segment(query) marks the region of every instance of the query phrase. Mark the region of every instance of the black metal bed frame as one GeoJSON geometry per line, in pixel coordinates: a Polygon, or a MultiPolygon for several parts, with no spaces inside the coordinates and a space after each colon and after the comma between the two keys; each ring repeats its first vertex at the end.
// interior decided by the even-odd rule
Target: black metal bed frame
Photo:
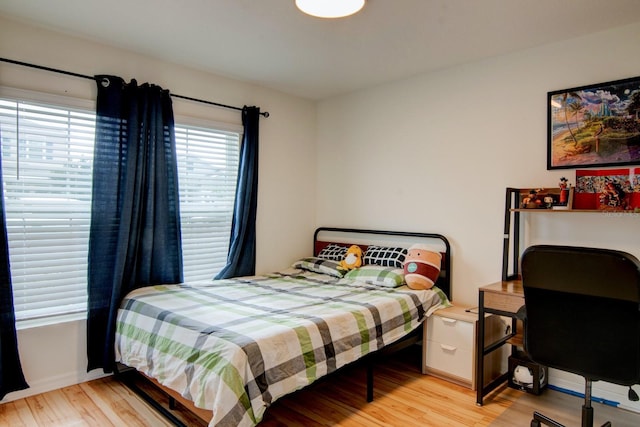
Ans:
{"type": "MultiPolygon", "coordinates": [[[[320,234],[324,232],[337,233],[344,233],[344,235],[373,235],[407,237],[415,237],[421,239],[434,239],[440,241],[445,249],[440,274],[436,284],[452,301],[451,286],[451,248],[448,239],[440,234],[432,233],[393,231],[331,227],[318,227],[314,233],[314,245],[313,254],[316,255],[316,243],[320,234]]],[[[421,342],[424,322],[418,328],[399,340],[361,358],[351,363],[363,363],[366,367],[366,402],[373,402],[374,378],[374,364],[389,355],[405,349],[421,342]]],[[[115,377],[160,413],[177,427],[188,427],[171,412],[176,407],[176,400],[159,388],[162,393],[167,395],[169,405],[168,409],[135,383],[143,376],[133,368],[117,363],[114,369],[115,377]]]]}

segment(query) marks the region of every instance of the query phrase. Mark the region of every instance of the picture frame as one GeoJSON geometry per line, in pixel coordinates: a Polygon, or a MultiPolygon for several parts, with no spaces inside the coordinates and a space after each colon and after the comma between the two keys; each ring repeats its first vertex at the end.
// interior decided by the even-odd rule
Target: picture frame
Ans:
{"type": "Polygon", "coordinates": [[[631,78],[547,92],[547,169],[584,168],[640,164],[640,76],[631,78]]]}

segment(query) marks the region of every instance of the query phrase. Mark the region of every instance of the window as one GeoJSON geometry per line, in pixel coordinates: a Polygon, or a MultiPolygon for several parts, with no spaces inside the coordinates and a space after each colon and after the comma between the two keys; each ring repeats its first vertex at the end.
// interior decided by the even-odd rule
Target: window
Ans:
{"type": "MultiPolygon", "coordinates": [[[[82,313],[86,311],[87,259],[90,220],[92,167],[95,126],[95,114],[91,105],[74,106],[67,98],[50,98],[44,103],[7,96],[0,96],[0,132],[5,205],[16,318],[20,321],[39,318],[82,313]]],[[[185,280],[211,279],[226,264],[239,158],[239,132],[214,129],[209,124],[196,126],[176,124],[176,128],[184,272],[185,280]]]]}
{"type": "Polygon", "coordinates": [[[86,271],[91,199],[91,173],[95,117],[90,112],[0,99],[0,134],[2,141],[2,166],[7,227],[16,316],[17,320],[83,311],[86,307],[86,271]]]}
{"type": "Polygon", "coordinates": [[[234,205],[237,176],[239,164],[239,134],[234,132],[176,125],[175,129],[178,163],[178,171],[184,276],[185,281],[210,279],[223,268],[226,264],[234,205]]]}

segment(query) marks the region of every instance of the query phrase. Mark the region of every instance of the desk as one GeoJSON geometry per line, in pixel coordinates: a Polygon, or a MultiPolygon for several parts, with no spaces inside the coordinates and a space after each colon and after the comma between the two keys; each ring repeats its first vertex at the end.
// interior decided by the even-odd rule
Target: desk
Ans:
{"type": "Polygon", "coordinates": [[[482,406],[485,395],[507,380],[508,371],[484,385],[484,357],[507,344],[512,345],[512,355],[516,350],[516,346],[509,341],[517,334],[517,322],[516,313],[524,304],[524,294],[521,281],[517,280],[503,281],[484,286],[479,288],[478,323],[478,329],[476,359],[476,365],[477,405],[482,406]],[[511,330],[506,336],[492,343],[485,343],[485,314],[495,314],[512,319],[511,330]]]}

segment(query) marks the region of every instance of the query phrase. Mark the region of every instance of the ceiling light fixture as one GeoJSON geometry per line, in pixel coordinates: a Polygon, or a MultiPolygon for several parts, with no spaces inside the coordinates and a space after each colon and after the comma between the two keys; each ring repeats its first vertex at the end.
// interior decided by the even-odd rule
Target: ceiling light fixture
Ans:
{"type": "Polygon", "coordinates": [[[365,4],[365,0],[295,0],[296,6],[303,12],[312,16],[323,18],[339,18],[349,16],[361,10],[365,4]]]}

